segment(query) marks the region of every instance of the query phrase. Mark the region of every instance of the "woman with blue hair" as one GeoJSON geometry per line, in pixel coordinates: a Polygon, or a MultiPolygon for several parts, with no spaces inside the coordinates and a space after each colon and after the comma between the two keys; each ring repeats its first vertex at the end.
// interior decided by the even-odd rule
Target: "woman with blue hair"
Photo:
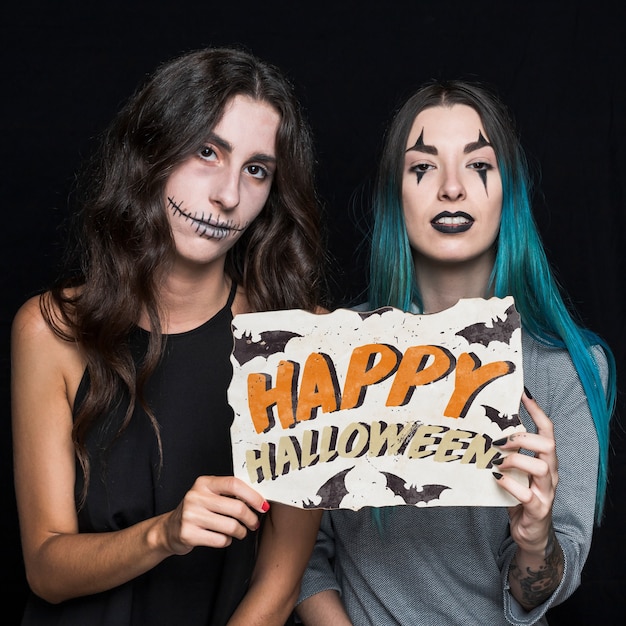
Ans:
{"type": "Polygon", "coordinates": [[[590,547],[594,522],[600,523],[607,481],[609,423],[615,400],[615,363],[609,347],[597,336],[579,324],[568,309],[550,269],[531,211],[526,161],[507,108],[482,85],[460,81],[428,83],[407,100],[390,125],[380,164],[374,202],[368,304],[358,308],[373,309],[388,305],[425,315],[447,309],[463,298],[513,296],[522,324],[524,386],[520,416],[528,431],[493,442],[511,454],[500,460],[493,479],[520,502],[515,507],[411,507],[326,511],[302,587],[297,613],[305,624],[491,624],[546,624],[545,611],[569,597],[580,583],[580,575],[590,547]],[[508,471],[523,470],[529,477],[528,486],[517,483],[508,471]]]}

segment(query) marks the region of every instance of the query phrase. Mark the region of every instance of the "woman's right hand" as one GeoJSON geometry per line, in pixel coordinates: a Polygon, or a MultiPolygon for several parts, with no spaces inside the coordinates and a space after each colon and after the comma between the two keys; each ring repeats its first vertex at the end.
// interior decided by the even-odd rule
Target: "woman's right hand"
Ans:
{"type": "Polygon", "coordinates": [[[259,515],[269,511],[269,503],[257,492],[235,476],[200,476],[175,510],[164,517],[164,542],[170,552],[179,555],[188,553],[196,546],[222,548],[230,545],[233,539],[243,539],[249,531],[257,530],[260,525],[259,515]]]}

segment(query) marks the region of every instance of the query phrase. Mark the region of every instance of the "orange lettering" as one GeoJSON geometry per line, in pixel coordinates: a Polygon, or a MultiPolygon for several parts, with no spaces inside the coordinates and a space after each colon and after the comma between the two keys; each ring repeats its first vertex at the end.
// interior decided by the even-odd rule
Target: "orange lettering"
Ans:
{"type": "Polygon", "coordinates": [[[347,370],[341,407],[342,410],[354,408],[361,406],[365,397],[366,387],[383,381],[393,374],[396,370],[402,354],[395,347],[384,344],[368,344],[354,349],[347,370]],[[381,358],[376,359],[377,355],[381,358]]]}
{"type": "Polygon", "coordinates": [[[499,378],[515,371],[515,364],[508,361],[498,361],[489,363],[483,366],[479,358],[473,353],[463,353],[458,357],[455,376],[455,387],[449,402],[444,411],[444,416],[454,418],[465,417],[470,406],[476,396],[486,385],[499,378]]]}
{"type": "Polygon", "coordinates": [[[321,353],[311,353],[305,363],[297,402],[296,421],[300,422],[314,418],[317,410],[320,406],[323,412],[330,412],[337,411],[341,396],[339,384],[332,360],[328,355],[321,353]]]}
{"type": "Polygon", "coordinates": [[[444,347],[429,345],[412,346],[407,349],[400,363],[386,402],[386,406],[404,406],[409,402],[416,386],[429,384],[437,381],[447,376],[455,368],[455,358],[451,352],[444,347]],[[432,364],[427,365],[432,356],[432,364]]]}
{"type": "Polygon", "coordinates": [[[287,428],[295,423],[294,414],[294,408],[296,404],[297,388],[297,381],[299,365],[292,361],[285,361],[281,360],[278,364],[275,387],[271,387],[272,379],[269,374],[259,373],[250,373],[247,380],[248,386],[248,403],[253,424],[257,433],[269,431],[275,424],[273,409],[275,405],[282,428],[287,428]]]}

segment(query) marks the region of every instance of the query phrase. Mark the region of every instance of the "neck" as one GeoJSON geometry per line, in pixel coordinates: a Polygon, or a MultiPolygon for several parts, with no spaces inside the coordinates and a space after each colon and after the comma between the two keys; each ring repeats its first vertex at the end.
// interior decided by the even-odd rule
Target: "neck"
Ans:
{"type": "MultiPolygon", "coordinates": [[[[214,316],[227,302],[232,280],[225,275],[223,265],[198,268],[191,267],[183,268],[174,266],[164,279],[159,294],[162,316],[161,323],[163,332],[169,334],[184,332],[196,328],[214,316]]],[[[145,328],[149,327],[147,316],[143,314],[139,325],[145,328]]]]}
{"type": "Polygon", "coordinates": [[[489,279],[493,266],[493,258],[486,262],[485,257],[459,264],[452,264],[431,263],[427,260],[421,258],[416,264],[415,270],[423,304],[423,312],[427,314],[440,312],[454,306],[461,298],[483,298],[492,295],[487,292],[489,279]]]}

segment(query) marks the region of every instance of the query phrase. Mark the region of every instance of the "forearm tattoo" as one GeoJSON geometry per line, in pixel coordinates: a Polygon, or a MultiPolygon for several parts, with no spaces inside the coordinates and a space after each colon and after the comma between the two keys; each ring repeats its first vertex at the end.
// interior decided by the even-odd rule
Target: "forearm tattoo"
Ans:
{"type": "Polygon", "coordinates": [[[519,603],[528,611],[541,604],[551,595],[558,585],[563,574],[564,560],[562,549],[557,539],[553,528],[551,528],[545,551],[544,564],[535,571],[528,566],[524,572],[517,563],[517,555],[513,558],[510,568],[510,577],[518,583],[523,596],[519,603]]]}

